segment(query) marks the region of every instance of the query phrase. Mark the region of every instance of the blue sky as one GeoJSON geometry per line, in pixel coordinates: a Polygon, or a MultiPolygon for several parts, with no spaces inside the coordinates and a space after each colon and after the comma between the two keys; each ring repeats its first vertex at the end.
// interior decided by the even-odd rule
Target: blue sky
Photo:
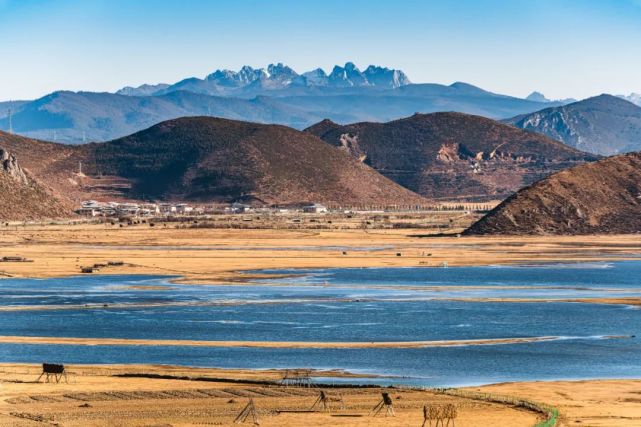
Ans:
{"type": "Polygon", "coordinates": [[[414,82],[450,83],[461,80],[497,92],[523,97],[535,89],[552,98],[571,97],[581,98],[597,94],[641,92],[641,0],[452,0],[448,1],[306,0],[181,0],[0,0],[0,100],[36,98],[57,89],[111,91],[126,85],[175,81],[192,76],[202,77],[218,68],[237,69],[246,64],[258,67],[273,62],[284,62],[300,72],[319,66],[329,71],[333,65],[352,61],[361,67],[374,64],[403,69],[414,82]]]}

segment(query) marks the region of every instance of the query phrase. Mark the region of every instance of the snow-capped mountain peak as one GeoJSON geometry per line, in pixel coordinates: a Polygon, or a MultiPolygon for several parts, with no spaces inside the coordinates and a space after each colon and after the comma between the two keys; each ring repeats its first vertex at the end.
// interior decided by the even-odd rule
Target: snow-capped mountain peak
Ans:
{"type": "Polygon", "coordinates": [[[407,76],[401,71],[379,66],[369,65],[363,73],[353,62],[348,62],[343,66],[335,66],[329,75],[320,68],[300,74],[287,65],[280,63],[270,64],[265,68],[254,68],[248,65],[243,66],[237,71],[226,69],[219,69],[208,75],[204,79],[192,78],[185,79],[172,85],[158,87],[156,93],[148,86],[137,88],[127,88],[120,91],[124,94],[133,96],[140,95],[159,95],[181,90],[214,95],[255,95],[268,91],[281,90],[291,87],[372,87],[384,89],[394,89],[411,83],[407,76]]]}
{"type": "Polygon", "coordinates": [[[629,95],[619,95],[619,97],[629,101],[639,106],[641,106],[641,94],[637,93],[632,93],[629,95]]]}

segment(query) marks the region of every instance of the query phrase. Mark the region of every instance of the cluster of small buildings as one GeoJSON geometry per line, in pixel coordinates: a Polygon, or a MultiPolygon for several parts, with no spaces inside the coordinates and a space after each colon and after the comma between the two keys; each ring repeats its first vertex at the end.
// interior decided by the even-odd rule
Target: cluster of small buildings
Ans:
{"type": "Polygon", "coordinates": [[[81,207],[75,211],[77,214],[90,217],[121,217],[171,215],[171,214],[182,215],[194,213],[195,208],[186,204],[172,204],[164,203],[160,204],[152,203],[145,203],[141,204],[133,203],[101,202],[91,200],[82,202],[81,207]]]}
{"type": "Polygon", "coordinates": [[[144,203],[140,204],[134,203],[100,202],[92,200],[82,202],[81,207],[75,211],[78,215],[90,217],[144,217],[217,214],[235,214],[252,213],[285,214],[292,212],[297,212],[321,214],[328,213],[329,209],[325,206],[317,203],[298,207],[257,207],[241,203],[234,203],[225,207],[217,206],[194,207],[183,203],[174,204],[168,203],[144,203]]]}
{"type": "Polygon", "coordinates": [[[276,213],[285,214],[291,212],[318,213],[328,213],[329,209],[323,205],[319,204],[311,204],[296,208],[292,207],[255,207],[250,205],[239,203],[234,203],[224,209],[225,213],[276,213]]]}

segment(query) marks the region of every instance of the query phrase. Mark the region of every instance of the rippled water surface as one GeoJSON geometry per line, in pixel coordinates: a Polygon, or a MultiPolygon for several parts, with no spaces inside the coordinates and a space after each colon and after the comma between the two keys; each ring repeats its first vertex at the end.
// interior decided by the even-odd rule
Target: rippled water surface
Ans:
{"type": "Polygon", "coordinates": [[[0,362],[126,363],[158,363],[236,368],[282,368],[289,367],[338,368],[393,377],[373,381],[443,386],[529,379],[641,377],[641,344],[636,336],[641,332],[641,310],[630,306],[553,301],[597,297],[639,297],[641,290],[641,261],[544,265],[516,267],[405,268],[296,270],[262,271],[275,277],[246,285],[220,286],[189,286],[172,284],[169,277],[145,276],[88,276],[60,279],[0,279],[0,335],[158,339],[342,342],[453,340],[554,336],[556,340],[524,344],[402,349],[287,349],[167,346],[89,346],[0,344],[0,362]],[[629,337],[609,339],[612,335],[629,337]]]}

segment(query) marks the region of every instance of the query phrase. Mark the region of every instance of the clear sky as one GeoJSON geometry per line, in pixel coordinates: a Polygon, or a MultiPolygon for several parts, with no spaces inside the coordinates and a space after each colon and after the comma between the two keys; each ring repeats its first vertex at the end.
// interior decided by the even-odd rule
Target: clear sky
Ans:
{"type": "Polygon", "coordinates": [[[352,61],[361,67],[374,64],[403,69],[414,82],[450,83],[461,80],[493,91],[522,97],[537,89],[550,98],[574,97],[581,98],[597,94],[641,92],[641,0],[303,0],[0,0],[0,100],[36,98],[57,89],[111,91],[126,85],[175,81],[192,76],[202,77],[218,68],[238,69],[241,65],[264,66],[271,62],[284,62],[300,72],[320,66],[328,71],[334,65],[352,61]]]}

